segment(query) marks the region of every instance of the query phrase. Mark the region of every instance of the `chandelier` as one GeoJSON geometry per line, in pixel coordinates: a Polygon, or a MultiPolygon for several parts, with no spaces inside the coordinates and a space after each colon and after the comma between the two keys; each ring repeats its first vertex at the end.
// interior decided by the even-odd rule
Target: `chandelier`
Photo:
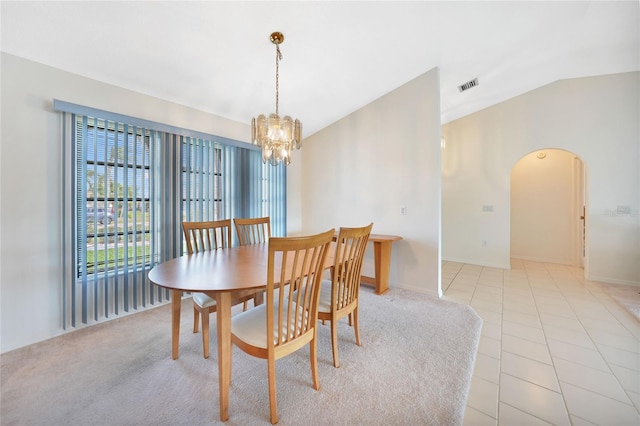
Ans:
{"type": "Polygon", "coordinates": [[[298,119],[294,120],[289,116],[279,117],[279,62],[282,58],[279,46],[284,40],[283,34],[279,32],[273,32],[270,37],[271,42],[276,46],[276,104],[275,113],[270,114],[268,117],[262,114],[257,117],[252,118],[251,127],[251,140],[253,144],[262,148],[262,155],[263,163],[269,163],[273,165],[277,165],[281,162],[286,165],[290,164],[292,149],[300,149],[301,145],[301,131],[302,125],[298,119]]]}

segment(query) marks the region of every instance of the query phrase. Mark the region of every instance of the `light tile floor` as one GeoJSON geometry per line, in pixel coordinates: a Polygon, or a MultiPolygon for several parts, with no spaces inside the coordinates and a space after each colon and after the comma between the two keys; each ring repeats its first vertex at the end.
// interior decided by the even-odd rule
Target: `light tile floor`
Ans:
{"type": "Polygon", "coordinates": [[[506,270],[452,262],[443,262],[442,274],[444,299],[471,305],[484,321],[463,425],[640,425],[640,322],[617,304],[598,284],[586,280],[581,268],[546,263],[512,260],[512,270],[506,270]]]}

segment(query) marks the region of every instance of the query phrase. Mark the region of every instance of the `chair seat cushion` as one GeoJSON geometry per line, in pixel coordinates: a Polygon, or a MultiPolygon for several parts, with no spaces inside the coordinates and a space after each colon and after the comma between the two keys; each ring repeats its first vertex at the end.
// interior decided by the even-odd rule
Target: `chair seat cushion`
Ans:
{"type": "MultiPolygon", "coordinates": [[[[331,312],[332,281],[326,279],[322,281],[321,286],[321,290],[319,299],[318,312],[327,313],[331,312]]],[[[293,294],[293,298],[297,298],[298,292],[296,289],[293,294]]]]}
{"type": "Polygon", "coordinates": [[[319,299],[318,312],[327,313],[331,313],[332,280],[322,280],[321,290],[319,299]]]}
{"type": "MultiPolygon", "coordinates": [[[[243,341],[253,346],[266,349],[267,347],[267,338],[266,334],[267,328],[267,323],[266,303],[233,316],[231,320],[231,333],[243,341]]],[[[277,300],[274,307],[274,327],[277,327],[279,306],[277,300]]],[[[301,321],[303,317],[301,313],[297,321],[301,321]]],[[[308,315],[305,311],[304,318],[308,315]]],[[[294,332],[292,326],[290,332],[294,332]]],[[[277,336],[276,331],[273,336],[277,336]]]]}
{"type": "Polygon", "coordinates": [[[323,280],[319,299],[318,312],[321,313],[331,313],[332,299],[332,280],[323,280]]]}
{"type": "Polygon", "coordinates": [[[199,293],[195,292],[192,296],[194,303],[196,303],[199,307],[203,308],[207,308],[216,305],[216,301],[212,298],[203,293],[199,293]]]}

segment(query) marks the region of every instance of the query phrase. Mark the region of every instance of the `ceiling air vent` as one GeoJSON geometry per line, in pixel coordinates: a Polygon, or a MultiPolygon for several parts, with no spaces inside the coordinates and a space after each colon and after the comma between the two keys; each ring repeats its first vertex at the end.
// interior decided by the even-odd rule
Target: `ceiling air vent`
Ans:
{"type": "Polygon", "coordinates": [[[462,92],[467,90],[478,85],[478,79],[476,78],[474,79],[469,81],[459,86],[458,87],[459,91],[462,92]]]}

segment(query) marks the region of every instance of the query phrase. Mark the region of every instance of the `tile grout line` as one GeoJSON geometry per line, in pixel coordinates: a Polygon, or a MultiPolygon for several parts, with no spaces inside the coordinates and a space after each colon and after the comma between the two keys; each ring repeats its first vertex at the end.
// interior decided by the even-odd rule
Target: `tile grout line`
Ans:
{"type": "MultiPolygon", "coordinates": [[[[548,350],[556,380],[560,389],[560,393],[569,423],[573,424],[571,417],[571,412],[568,405],[564,391],[561,385],[561,381],[559,377],[555,359],[551,352],[549,345],[548,337],[541,320],[539,307],[535,295],[533,295],[534,302],[538,316],[540,320],[547,350],[548,350]]],[[[561,291],[552,275],[549,272],[546,263],[544,265],[545,270],[549,275],[549,277],[562,296],[563,300],[571,309],[574,316],[576,315],[570,303],[566,298],[565,294],[561,291]]]]}
{"type": "MultiPolygon", "coordinates": [[[[494,408],[495,418],[484,411],[471,407],[467,403],[467,407],[493,420],[494,424],[500,425],[501,408],[502,404],[526,415],[544,422],[549,422],[537,414],[529,412],[501,400],[505,388],[501,385],[503,376],[508,376],[561,396],[565,415],[570,425],[581,420],[594,423],[594,420],[570,412],[567,399],[566,387],[571,386],[598,397],[627,406],[639,413],[640,409],[635,406],[634,400],[613,371],[612,366],[638,371],[633,368],[609,362],[601,351],[601,345],[594,340],[594,332],[599,331],[597,327],[598,317],[584,316],[585,312],[581,303],[594,303],[605,310],[616,324],[628,332],[631,339],[640,340],[637,336],[637,330],[629,330],[631,324],[619,319],[620,311],[613,312],[615,301],[600,288],[590,286],[591,282],[576,274],[576,270],[565,265],[552,266],[544,262],[536,262],[541,268],[529,268],[524,260],[515,271],[521,271],[523,275],[512,274],[507,287],[506,270],[498,270],[481,266],[478,274],[475,269],[471,271],[474,278],[472,285],[464,284],[460,292],[470,294],[468,304],[476,303],[482,305],[481,310],[487,310],[486,315],[496,315],[498,310],[493,311],[490,304],[495,304],[497,290],[480,290],[479,285],[501,288],[500,303],[500,331],[498,359],[488,356],[498,362],[497,399],[494,408]],[[512,374],[503,371],[503,353],[512,353],[504,350],[504,328],[507,293],[518,298],[522,297],[527,305],[531,302],[535,311],[535,315],[525,306],[520,309],[517,302],[509,311],[513,311],[517,316],[509,321],[523,327],[541,329],[544,344],[537,340],[530,340],[535,344],[544,345],[552,367],[553,374],[560,392],[542,385],[535,383],[512,374]],[[588,363],[579,363],[565,357],[553,355],[549,344],[548,328],[551,324],[543,322],[539,303],[545,303],[546,298],[556,298],[572,317],[567,317],[553,310],[544,313],[568,321],[556,326],[571,331],[570,321],[575,321],[590,343],[590,349],[559,338],[559,342],[576,347],[576,350],[594,351],[601,359],[606,369],[596,368],[588,363]],[[602,393],[559,379],[557,360],[562,360],[595,373],[612,375],[617,384],[627,398],[626,402],[602,393]],[[523,296],[518,292],[520,278],[526,286],[527,294],[523,296]],[[527,316],[536,317],[538,325],[532,327],[527,316]],[[501,286],[495,286],[497,280],[494,271],[500,271],[501,286]],[[595,321],[595,327],[584,324],[586,320],[595,321]]],[[[603,342],[603,346],[634,355],[638,353],[603,342]]],[[[447,291],[456,278],[462,274],[466,265],[462,264],[449,284],[447,291]]],[[[549,364],[514,352],[513,355],[544,364],[549,364]]],[[[474,370],[474,376],[488,383],[493,383],[476,375],[474,370]]],[[[621,335],[621,339],[629,336],[621,335]]]]}
{"type": "MultiPolygon", "coordinates": [[[[605,362],[607,369],[627,398],[627,401],[621,401],[604,394],[567,382],[566,383],[592,393],[616,402],[628,405],[640,412],[637,407],[633,404],[633,400],[618,378],[614,371],[611,368],[611,364],[605,357],[601,351],[600,347],[594,339],[592,334],[587,327],[583,324],[582,317],[574,311],[576,317],[598,353],[605,362]]],[[[633,334],[625,325],[620,322],[616,316],[612,314],[608,307],[604,304],[598,296],[594,294],[584,280],[578,280],[588,293],[593,298],[602,306],[606,309],[609,314],[615,319],[618,324],[628,331],[632,338],[636,338],[633,334]]],[[[602,345],[626,352],[630,352],[610,345],[603,344],[602,345]]],[[[582,366],[598,371],[601,371],[588,366],[582,366]]],[[[573,306],[568,302],[572,310],[573,312],[573,306]]],[[[566,298],[564,291],[562,296],[566,298]]],[[[605,294],[605,296],[610,298],[611,297],[605,294]]],[[[619,366],[625,368],[627,367],[621,366],[619,366]]]]}

